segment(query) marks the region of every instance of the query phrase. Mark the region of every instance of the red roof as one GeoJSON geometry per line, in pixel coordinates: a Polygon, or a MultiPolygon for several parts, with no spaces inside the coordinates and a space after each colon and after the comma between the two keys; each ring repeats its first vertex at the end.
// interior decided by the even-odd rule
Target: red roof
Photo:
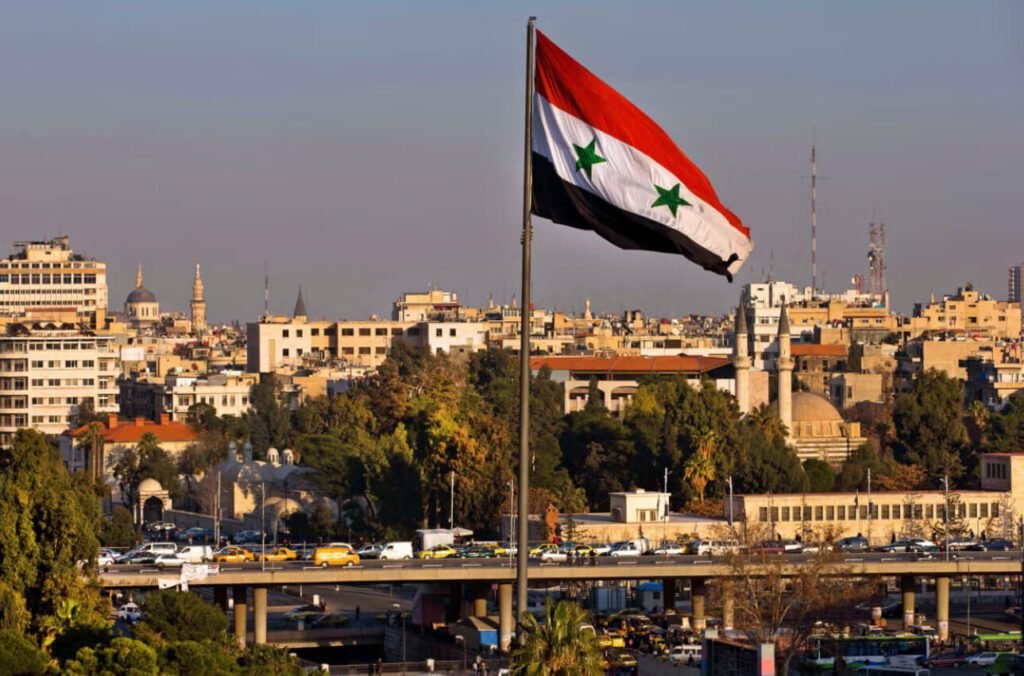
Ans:
{"type": "Polygon", "coordinates": [[[640,356],[609,357],[567,356],[531,357],[530,362],[531,369],[537,370],[547,365],[551,370],[560,370],[594,372],[632,372],[655,373],[702,373],[730,364],[729,358],[689,356],[680,355],[676,356],[646,357],[640,356]]]}
{"type": "Polygon", "coordinates": [[[847,350],[846,346],[839,344],[807,344],[799,343],[791,345],[791,352],[793,357],[811,356],[834,357],[847,357],[847,350]]]}
{"type": "MultiPolygon", "coordinates": [[[[151,433],[161,442],[167,443],[180,442],[190,442],[196,440],[196,433],[190,426],[185,423],[177,421],[163,421],[159,423],[146,419],[138,418],[131,421],[118,421],[112,428],[103,422],[98,422],[104,440],[109,443],[138,443],[144,434],[151,433]]],[[[85,425],[69,432],[73,437],[77,437],[87,429],[89,425],[85,425]]]]}

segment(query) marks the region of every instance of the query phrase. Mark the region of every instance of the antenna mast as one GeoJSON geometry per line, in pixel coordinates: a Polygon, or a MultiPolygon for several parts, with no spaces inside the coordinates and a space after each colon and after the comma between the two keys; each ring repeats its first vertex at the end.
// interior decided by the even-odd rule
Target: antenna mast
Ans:
{"type": "Polygon", "coordinates": [[[870,224],[869,250],[868,254],[870,278],[870,293],[878,298],[881,303],[887,305],[887,288],[885,251],[886,243],[885,224],[873,221],[870,224]]]}
{"type": "Polygon", "coordinates": [[[264,299],[264,317],[269,317],[269,269],[267,261],[265,261],[265,276],[264,299]]]}
{"type": "Polygon", "coordinates": [[[816,129],[812,134],[811,165],[811,253],[812,275],[812,295],[817,292],[816,246],[816,137],[816,129]]]}

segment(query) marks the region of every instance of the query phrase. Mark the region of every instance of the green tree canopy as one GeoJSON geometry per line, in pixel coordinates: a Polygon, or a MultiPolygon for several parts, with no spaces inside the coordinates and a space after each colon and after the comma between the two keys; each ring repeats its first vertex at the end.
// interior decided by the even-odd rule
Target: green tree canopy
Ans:
{"type": "Polygon", "coordinates": [[[572,601],[561,601],[555,606],[550,600],[546,603],[544,621],[540,622],[531,614],[524,613],[522,621],[523,643],[514,649],[512,656],[512,673],[518,676],[585,676],[601,673],[600,652],[594,630],[586,631],[581,629],[582,625],[589,624],[589,615],[572,601]]]}
{"type": "Polygon", "coordinates": [[[803,467],[808,479],[809,490],[813,492],[829,492],[834,489],[836,481],[836,473],[829,464],[821,460],[815,458],[811,458],[803,461],[803,467]]]}
{"type": "Polygon", "coordinates": [[[163,590],[146,594],[141,604],[143,620],[138,629],[139,637],[153,634],[167,641],[191,641],[216,640],[225,636],[228,623],[227,617],[219,608],[204,601],[194,594],[172,590],[163,590]]]}
{"type": "Polygon", "coordinates": [[[14,676],[28,676],[48,673],[48,667],[49,659],[47,655],[18,631],[14,629],[5,628],[0,630],[0,672],[14,676]]]}
{"type": "Polygon", "coordinates": [[[964,473],[964,464],[962,456],[967,446],[967,434],[963,419],[963,387],[958,381],[936,370],[927,370],[914,380],[909,391],[899,395],[894,403],[893,418],[896,438],[893,447],[897,459],[902,462],[922,465],[930,482],[934,487],[945,474],[956,479],[964,473]]]}

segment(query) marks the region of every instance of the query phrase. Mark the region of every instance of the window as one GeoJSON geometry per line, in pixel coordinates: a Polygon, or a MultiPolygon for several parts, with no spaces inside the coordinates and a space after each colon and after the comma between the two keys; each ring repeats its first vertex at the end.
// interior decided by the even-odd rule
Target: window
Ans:
{"type": "Polygon", "coordinates": [[[443,333],[443,329],[442,328],[438,328],[434,331],[436,331],[436,336],[438,337],[442,337],[443,333]]]}
{"type": "Polygon", "coordinates": [[[457,333],[456,329],[455,328],[451,328],[449,331],[450,338],[451,337],[456,337],[457,333]]]}
{"type": "Polygon", "coordinates": [[[401,336],[403,332],[404,331],[400,328],[392,328],[391,331],[391,335],[394,336],[401,336]]]}
{"type": "Polygon", "coordinates": [[[72,368],[78,368],[78,361],[76,360],[66,360],[64,364],[65,368],[71,369],[72,368]]]}
{"type": "Polygon", "coordinates": [[[290,349],[288,348],[284,348],[282,351],[282,355],[285,357],[289,357],[290,355],[290,349]]]}
{"type": "Polygon", "coordinates": [[[889,505],[881,505],[881,518],[884,520],[888,520],[890,517],[890,510],[889,505]]]}
{"type": "Polygon", "coordinates": [[[931,519],[935,518],[934,510],[934,506],[930,504],[926,506],[925,514],[925,518],[931,519]]]}
{"type": "Polygon", "coordinates": [[[375,353],[379,355],[384,355],[388,352],[386,347],[376,347],[375,349],[375,353]]]}
{"type": "Polygon", "coordinates": [[[362,355],[367,355],[371,354],[371,348],[367,346],[368,347],[360,347],[359,350],[359,354],[362,355]]]}
{"type": "Polygon", "coordinates": [[[343,347],[342,350],[342,354],[345,355],[353,355],[354,353],[354,348],[352,347],[343,347]]]}
{"type": "Polygon", "coordinates": [[[283,329],[282,332],[282,337],[287,338],[290,336],[290,330],[288,329],[283,329]]]}
{"type": "Polygon", "coordinates": [[[831,521],[835,520],[835,507],[832,505],[828,505],[826,508],[826,520],[831,521]]]}
{"type": "Polygon", "coordinates": [[[979,505],[979,516],[982,518],[988,518],[989,507],[988,503],[983,503],[979,505]]]}
{"type": "Polygon", "coordinates": [[[320,329],[318,328],[312,328],[310,329],[311,335],[315,337],[320,335],[320,329]]]}
{"type": "Polygon", "coordinates": [[[350,328],[342,328],[341,331],[341,335],[344,336],[353,336],[354,334],[354,329],[350,328]]]}
{"type": "Polygon", "coordinates": [[[359,335],[362,336],[370,336],[371,332],[370,328],[360,328],[359,331],[359,335]]]}
{"type": "Polygon", "coordinates": [[[762,522],[768,522],[768,511],[767,507],[759,507],[759,520],[762,522]]]}
{"type": "Polygon", "coordinates": [[[386,336],[388,332],[386,328],[376,328],[375,331],[375,335],[378,336],[386,336]]]}
{"type": "Polygon", "coordinates": [[[770,509],[771,515],[770,513],[771,519],[773,523],[778,521],[778,507],[772,507],[770,509]]]}
{"type": "Polygon", "coordinates": [[[790,507],[781,507],[781,521],[786,522],[790,520],[790,507]]]}
{"type": "Polygon", "coordinates": [[[841,505],[837,507],[837,520],[845,520],[846,516],[846,507],[841,505]]]}
{"type": "Polygon", "coordinates": [[[301,338],[303,337],[303,330],[301,329],[297,329],[296,332],[296,337],[301,338]]]}
{"type": "Polygon", "coordinates": [[[814,509],[814,520],[820,521],[824,520],[824,510],[823,506],[816,506],[814,509]]]}
{"type": "Polygon", "coordinates": [[[892,505],[892,519],[897,520],[901,519],[901,509],[900,505],[892,505]]]}
{"type": "Polygon", "coordinates": [[[971,503],[969,506],[969,514],[970,518],[978,518],[978,507],[977,503],[971,503]]]}

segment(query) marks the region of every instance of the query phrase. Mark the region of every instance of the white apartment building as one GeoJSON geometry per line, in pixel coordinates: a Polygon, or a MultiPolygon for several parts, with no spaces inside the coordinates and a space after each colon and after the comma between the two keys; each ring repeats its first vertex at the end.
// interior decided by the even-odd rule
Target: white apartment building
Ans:
{"type": "Polygon", "coordinates": [[[15,253],[0,262],[0,315],[17,317],[26,315],[30,310],[48,310],[75,311],[79,317],[89,320],[93,328],[101,328],[108,305],[106,263],[82,257],[71,250],[68,237],[64,236],[45,241],[15,242],[15,253]]]}
{"type": "Polygon", "coordinates": [[[121,413],[129,419],[142,418],[159,421],[163,415],[174,421],[185,421],[189,408],[196,404],[207,404],[213,407],[219,416],[230,415],[239,417],[249,409],[252,387],[258,383],[258,375],[236,372],[224,372],[215,374],[169,374],[164,377],[135,376],[121,381],[121,413]]]}
{"type": "Polygon", "coordinates": [[[7,326],[6,334],[0,337],[0,448],[9,446],[18,428],[32,428],[44,433],[57,435],[67,429],[80,404],[90,398],[97,413],[117,413],[119,404],[116,379],[120,369],[117,350],[113,346],[114,338],[85,332],[71,324],[37,323],[33,324],[15,323],[7,326]]]}
{"type": "Polygon", "coordinates": [[[461,307],[456,293],[436,289],[432,289],[426,292],[409,292],[405,293],[393,303],[392,319],[396,321],[411,322],[439,319],[453,319],[458,317],[461,307]]]}
{"type": "Polygon", "coordinates": [[[431,321],[420,324],[420,331],[422,338],[422,343],[431,353],[438,354],[446,353],[451,354],[462,352],[467,353],[487,349],[488,325],[484,322],[453,322],[431,321]]]}

